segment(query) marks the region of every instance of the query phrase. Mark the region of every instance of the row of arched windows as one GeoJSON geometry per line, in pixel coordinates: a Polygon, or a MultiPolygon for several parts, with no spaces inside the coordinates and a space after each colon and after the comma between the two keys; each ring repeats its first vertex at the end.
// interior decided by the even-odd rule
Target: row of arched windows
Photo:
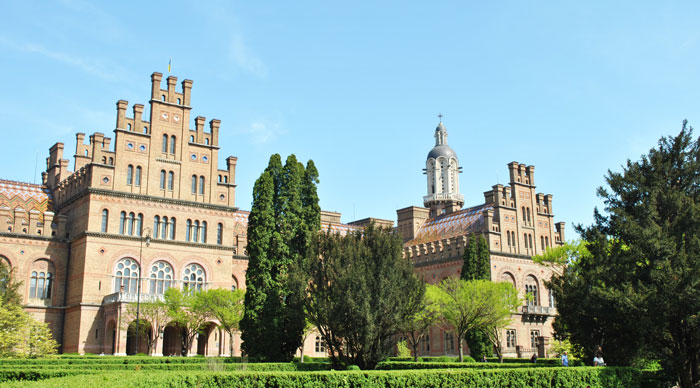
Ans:
{"type": "MultiPolygon", "coordinates": [[[[35,299],[50,300],[52,296],[52,291],[54,283],[55,266],[48,259],[38,259],[33,262],[31,268],[31,275],[29,281],[29,299],[35,299]]],[[[11,267],[9,259],[4,256],[0,255],[0,263],[1,263],[9,268],[11,267]]]]}
{"type": "Polygon", "coordinates": [[[548,236],[541,236],[541,248],[544,249],[548,247],[549,247],[549,241],[548,236]]]}
{"type": "Polygon", "coordinates": [[[522,218],[523,222],[525,222],[529,224],[531,223],[531,215],[530,208],[528,207],[523,206],[522,209],[522,218]]]}
{"type": "Polygon", "coordinates": [[[510,247],[516,247],[517,245],[516,240],[517,242],[515,232],[507,231],[506,230],[507,238],[507,245],[510,247]]]}
{"type": "MultiPolygon", "coordinates": [[[[167,189],[172,192],[174,185],[174,172],[172,171],[168,171],[167,174],[167,189]]],[[[160,175],[160,189],[165,191],[166,187],[166,170],[161,170],[160,175]]]]}
{"type": "Polygon", "coordinates": [[[228,176],[220,174],[218,176],[218,182],[221,183],[228,183],[228,176]]]}
{"type": "MultiPolygon", "coordinates": [[[[195,142],[195,138],[194,135],[191,135],[190,138],[190,143],[194,143],[195,142]]],[[[205,140],[205,145],[209,145],[210,144],[210,140],[207,138],[203,139],[205,140]]]]}
{"type": "Polygon", "coordinates": [[[163,135],[162,148],[162,153],[169,153],[174,155],[175,153],[176,141],[176,136],[169,136],[166,134],[163,135]],[[169,144],[169,149],[168,147],[169,144]]]}
{"type": "Polygon", "coordinates": [[[205,194],[204,193],[205,185],[205,177],[203,176],[192,175],[191,180],[191,193],[193,194],[197,194],[197,192],[201,195],[205,194]],[[198,184],[199,181],[199,186],[198,184]]]}
{"type": "Polygon", "coordinates": [[[198,220],[193,221],[188,219],[186,223],[186,232],[185,240],[188,241],[206,243],[207,241],[207,222],[202,220],[201,224],[198,220]]]}
{"type": "MultiPolygon", "coordinates": [[[[176,287],[178,282],[175,276],[175,272],[170,264],[162,259],[153,263],[149,268],[148,283],[148,288],[142,287],[142,292],[146,291],[151,294],[161,295],[169,288],[176,287]]],[[[139,267],[138,262],[132,258],[124,258],[117,263],[114,273],[114,292],[121,292],[134,293],[138,291],[139,267]]],[[[200,291],[204,289],[206,282],[206,273],[201,265],[194,263],[189,263],[184,268],[180,280],[183,290],[200,291]]]]}
{"type": "Polygon", "coordinates": [[[524,233],[524,244],[526,249],[534,249],[533,242],[532,234],[530,233],[524,233]]]}
{"type": "Polygon", "coordinates": [[[131,164],[127,166],[127,170],[126,183],[128,185],[141,186],[142,167],[137,165],[135,169],[131,164]]]}
{"type": "MultiPolygon", "coordinates": [[[[144,217],[142,213],[127,212],[123,211],[120,214],[119,234],[127,235],[142,236],[144,217]]],[[[154,216],[153,231],[153,238],[174,240],[176,231],[176,217],[154,216]]],[[[207,243],[207,222],[188,219],[186,223],[185,236],[186,241],[207,243]]],[[[108,233],[109,215],[109,209],[103,209],[101,223],[101,233],[108,233]]],[[[223,242],[223,224],[218,222],[216,234],[216,243],[221,246],[223,242]]]]}
{"type": "MultiPolygon", "coordinates": [[[[124,210],[120,214],[119,234],[126,235],[130,235],[141,236],[143,228],[143,214],[141,213],[135,214],[133,211],[127,214],[124,210]]],[[[102,223],[102,232],[105,233],[107,232],[108,217],[108,210],[104,208],[103,212],[102,223]]]]}
{"type": "Polygon", "coordinates": [[[154,217],[153,234],[154,239],[155,238],[175,240],[176,219],[173,217],[169,218],[166,216],[161,217],[157,215],[154,217]]]}

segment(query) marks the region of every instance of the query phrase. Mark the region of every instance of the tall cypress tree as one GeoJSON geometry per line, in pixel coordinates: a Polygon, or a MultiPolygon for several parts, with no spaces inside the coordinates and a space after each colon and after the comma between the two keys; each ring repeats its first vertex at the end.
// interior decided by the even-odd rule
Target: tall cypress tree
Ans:
{"type": "Polygon", "coordinates": [[[304,281],[293,274],[294,270],[306,256],[312,231],[318,231],[320,224],[320,209],[315,185],[318,181],[318,173],[312,161],[307,164],[311,167],[309,172],[291,154],[283,167],[279,154],[271,155],[269,165],[255,184],[253,206],[249,217],[248,230],[248,250],[249,262],[246,278],[245,314],[241,324],[243,348],[248,355],[271,361],[290,361],[301,342],[305,322],[299,284],[304,281]]]}
{"type": "MultiPolygon", "coordinates": [[[[469,239],[468,245],[463,257],[463,265],[461,273],[461,279],[466,280],[490,280],[490,254],[487,242],[483,235],[472,234],[469,239]]],[[[465,338],[469,347],[470,354],[473,358],[478,359],[485,355],[492,356],[492,346],[486,334],[480,330],[469,330],[466,335],[465,338]]]]}

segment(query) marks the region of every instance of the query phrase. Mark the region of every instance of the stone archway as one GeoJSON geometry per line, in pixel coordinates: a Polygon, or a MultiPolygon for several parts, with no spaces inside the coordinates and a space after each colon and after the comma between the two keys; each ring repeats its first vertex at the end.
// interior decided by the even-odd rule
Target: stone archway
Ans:
{"type": "Polygon", "coordinates": [[[138,329],[139,335],[137,347],[137,333],[136,320],[132,321],[129,325],[127,329],[126,352],[127,355],[142,354],[149,354],[148,343],[148,338],[150,338],[152,329],[151,324],[141,318],[138,329]]]}
{"type": "Polygon", "coordinates": [[[117,352],[116,343],[117,335],[116,324],[114,320],[110,320],[107,327],[104,338],[104,344],[103,349],[104,353],[113,355],[117,352]]]}
{"type": "Polygon", "coordinates": [[[210,336],[216,328],[216,324],[212,322],[207,322],[209,323],[205,323],[200,333],[197,338],[197,355],[207,356],[209,349],[209,344],[210,336]]]}
{"type": "Polygon", "coordinates": [[[172,323],[166,326],[163,331],[162,348],[162,352],[163,356],[177,356],[182,355],[182,337],[180,328],[176,324],[172,323]]]}

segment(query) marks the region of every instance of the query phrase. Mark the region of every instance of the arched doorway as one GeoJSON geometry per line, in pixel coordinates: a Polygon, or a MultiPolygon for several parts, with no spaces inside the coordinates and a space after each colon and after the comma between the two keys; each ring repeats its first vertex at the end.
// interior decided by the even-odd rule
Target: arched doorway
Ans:
{"type": "Polygon", "coordinates": [[[105,335],[104,353],[108,354],[116,354],[116,336],[117,334],[116,329],[116,325],[114,320],[110,320],[107,326],[107,329],[105,335]]]}
{"type": "Polygon", "coordinates": [[[148,338],[151,338],[152,330],[150,323],[144,320],[140,320],[140,324],[138,328],[139,338],[137,348],[137,340],[136,342],[137,333],[136,320],[135,320],[129,324],[127,331],[126,351],[127,355],[133,355],[138,353],[147,354],[151,353],[148,347],[148,338]]]}
{"type": "Polygon", "coordinates": [[[210,322],[204,324],[199,335],[197,339],[197,354],[199,355],[206,356],[209,348],[208,344],[209,342],[210,336],[215,329],[217,324],[210,322]]]}
{"type": "Polygon", "coordinates": [[[162,352],[163,356],[171,356],[182,355],[182,340],[181,331],[176,324],[172,323],[164,327],[163,334],[163,345],[162,352]]]}

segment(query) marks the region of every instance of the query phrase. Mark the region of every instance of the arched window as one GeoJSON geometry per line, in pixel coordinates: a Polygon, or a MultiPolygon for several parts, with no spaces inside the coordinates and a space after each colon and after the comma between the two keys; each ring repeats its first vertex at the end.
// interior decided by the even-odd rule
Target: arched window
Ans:
{"type": "Polygon", "coordinates": [[[224,183],[227,183],[228,178],[229,177],[225,176],[222,178],[224,179],[224,183]]]}
{"type": "Polygon", "coordinates": [[[202,243],[206,243],[207,241],[207,222],[205,221],[202,222],[201,231],[201,241],[202,243]]]}
{"type": "Polygon", "coordinates": [[[51,299],[51,294],[53,282],[53,275],[50,269],[36,270],[32,271],[30,281],[30,299],[51,299]]]}
{"type": "Polygon", "coordinates": [[[134,171],[133,165],[128,165],[127,169],[126,184],[128,185],[132,185],[133,181],[133,169],[134,171]]]}
{"type": "Polygon", "coordinates": [[[177,104],[181,104],[181,98],[177,98],[177,104]]]}
{"type": "Polygon", "coordinates": [[[121,288],[123,285],[123,292],[129,293],[133,293],[137,292],[137,283],[139,275],[139,266],[136,260],[129,258],[124,258],[117,263],[114,274],[114,292],[122,292],[121,288]]]}
{"type": "Polygon", "coordinates": [[[170,152],[171,154],[175,154],[176,138],[176,136],[171,136],[170,139],[170,152]]]}
{"type": "Polygon", "coordinates": [[[106,164],[107,163],[107,159],[104,155],[102,158],[102,164],[106,164]]]}
{"type": "Polygon", "coordinates": [[[237,289],[238,289],[238,282],[236,277],[234,276],[236,275],[232,275],[232,283],[231,290],[233,291],[237,289]]]}
{"type": "Polygon", "coordinates": [[[529,243],[530,249],[534,249],[532,234],[528,234],[529,243]]]}
{"type": "Polygon", "coordinates": [[[526,217],[526,210],[524,206],[521,208],[522,212],[522,221],[525,222],[526,222],[527,218],[526,217]]]}
{"type": "Polygon", "coordinates": [[[526,208],[527,212],[527,222],[529,223],[531,222],[531,218],[530,209],[529,207],[526,208]]]}
{"type": "Polygon", "coordinates": [[[193,143],[194,143],[195,139],[193,135],[191,135],[190,138],[190,142],[193,143]]]}
{"type": "Polygon", "coordinates": [[[127,234],[129,235],[133,235],[134,233],[134,229],[135,215],[132,211],[131,213],[129,213],[128,221],[127,234]]]}
{"type": "Polygon", "coordinates": [[[199,233],[200,223],[199,221],[195,221],[194,223],[193,232],[193,240],[194,242],[198,242],[199,240],[199,233]]]}
{"type": "Polygon", "coordinates": [[[204,188],[205,180],[204,176],[200,176],[199,179],[199,194],[204,194],[204,188]]]}
{"type": "Polygon", "coordinates": [[[168,141],[168,135],[166,134],[164,134],[162,140],[162,153],[167,153],[168,141]]]}
{"type": "Polygon", "coordinates": [[[185,229],[186,237],[186,241],[190,241],[191,239],[191,235],[192,221],[188,219],[186,222],[186,231],[185,229]]]}
{"type": "Polygon", "coordinates": [[[539,306],[538,291],[538,284],[536,279],[533,275],[528,275],[525,280],[525,288],[528,306],[539,306]]]}
{"type": "Polygon", "coordinates": [[[545,236],[545,246],[548,247],[549,247],[549,243],[548,236],[545,236]]]}
{"type": "Polygon", "coordinates": [[[129,124],[127,124],[127,130],[130,131],[132,130],[132,126],[129,122],[129,124]]]}
{"type": "Polygon", "coordinates": [[[126,213],[127,212],[122,211],[120,214],[120,222],[119,233],[121,234],[125,234],[126,213]]]}
{"type": "Polygon", "coordinates": [[[149,286],[150,294],[155,294],[162,295],[166,290],[172,286],[173,276],[173,269],[166,261],[157,261],[151,266],[149,278],[149,286]]]}
{"type": "Polygon", "coordinates": [[[209,145],[210,141],[208,138],[205,138],[205,144],[208,145],[209,145]]]}
{"type": "Polygon", "coordinates": [[[193,263],[186,266],[183,272],[183,290],[186,291],[190,290],[193,291],[201,291],[204,287],[206,280],[206,275],[203,268],[199,265],[193,263]]]}
{"type": "Polygon", "coordinates": [[[168,232],[169,230],[169,238],[170,240],[174,240],[175,238],[175,233],[176,219],[174,218],[170,218],[169,223],[168,232]]]}
{"type": "Polygon", "coordinates": [[[541,236],[541,249],[543,250],[545,249],[545,245],[544,236],[541,236]]]}
{"type": "Polygon", "coordinates": [[[154,238],[159,238],[160,222],[160,217],[156,215],[154,218],[153,235],[154,238]]]}
{"type": "Polygon", "coordinates": [[[165,189],[165,177],[166,173],[165,170],[161,170],[160,175],[160,189],[163,190],[165,189]]]}
{"type": "Polygon", "coordinates": [[[510,231],[507,231],[507,245],[510,246],[512,245],[510,231]]]}
{"type": "Polygon", "coordinates": [[[174,172],[172,171],[171,171],[169,172],[168,173],[168,190],[171,191],[173,190],[174,172]]]}
{"type": "Polygon", "coordinates": [[[141,184],[141,177],[142,167],[137,165],[135,173],[135,177],[134,182],[135,186],[140,186],[141,184]]]}
{"type": "Polygon", "coordinates": [[[222,176],[220,173],[218,176],[218,182],[221,183],[222,181],[222,176]]]}
{"type": "Polygon", "coordinates": [[[217,226],[217,243],[218,245],[222,245],[223,229],[223,225],[222,223],[218,223],[217,226]]]}
{"type": "Polygon", "coordinates": [[[109,165],[113,165],[113,157],[109,157],[109,165]]]}
{"type": "Polygon", "coordinates": [[[109,211],[106,209],[105,208],[102,212],[101,232],[103,233],[107,233],[108,223],[109,211]]]}
{"type": "Polygon", "coordinates": [[[139,237],[140,236],[142,235],[143,225],[143,221],[144,217],[142,213],[139,213],[137,216],[136,220],[135,229],[135,235],[136,233],[139,237]]]}
{"type": "Polygon", "coordinates": [[[196,194],[197,190],[197,177],[196,175],[192,175],[191,188],[191,190],[192,194],[196,194]]]}
{"type": "Polygon", "coordinates": [[[168,217],[164,216],[162,219],[161,226],[162,227],[161,232],[161,238],[163,239],[167,239],[168,235],[168,217]]]}
{"type": "Polygon", "coordinates": [[[500,281],[505,282],[507,282],[511,284],[515,287],[516,285],[514,276],[509,272],[505,272],[501,274],[500,281]]]}

